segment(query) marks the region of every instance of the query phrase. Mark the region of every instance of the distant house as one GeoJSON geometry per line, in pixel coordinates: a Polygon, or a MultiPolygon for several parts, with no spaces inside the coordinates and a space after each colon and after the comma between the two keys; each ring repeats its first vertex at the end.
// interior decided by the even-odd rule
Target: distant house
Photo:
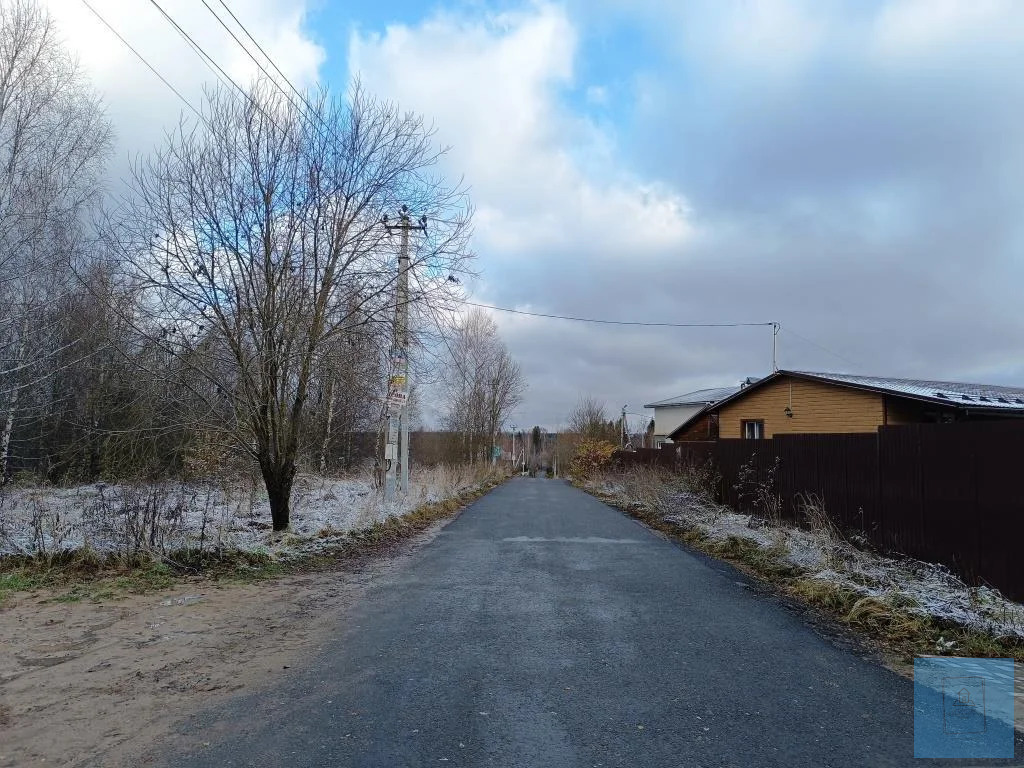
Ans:
{"type": "Polygon", "coordinates": [[[737,438],[754,439],[769,438],[779,434],[872,432],[885,425],[1013,418],[1024,417],[1024,388],[959,383],[781,370],[694,412],[668,434],[673,441],[737,438]],[[710,435],[709,425],[713,423],[717,434],[710,435]]]}
{"type": "Polygon", "coordinates": [[[682,424],[687,422],[695,415],[703,411],[706,407],[734,394],[740,390],[741,385],[736,386],[706,389],[696,391],[648,404],[643,407],[653,409],[655,413],[653,443],[656,448],[669,439],[669,435],[682,424]]]}

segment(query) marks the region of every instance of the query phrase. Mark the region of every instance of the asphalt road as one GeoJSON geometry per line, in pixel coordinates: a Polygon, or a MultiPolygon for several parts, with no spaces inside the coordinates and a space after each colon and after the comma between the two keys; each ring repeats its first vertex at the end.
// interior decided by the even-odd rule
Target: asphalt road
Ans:
{"type": "Polygon", "coordinates": [[[517,478],[476,502],[406,563],[376,584],[339,622],[336,638],[303,670],[292,670],[272,692],[242,697],[196,716],[183,728],[187,743],[211,745],[167,759],[171,766],[349,766],[391,768],[402,766],[621,766],[659,768],[663,766],[875,766],[931,764],[913,757],[913,691],[911,682],[819,635],[798,613],[756,591],[735,570],[685,550],[561,481],[517,478]]]}

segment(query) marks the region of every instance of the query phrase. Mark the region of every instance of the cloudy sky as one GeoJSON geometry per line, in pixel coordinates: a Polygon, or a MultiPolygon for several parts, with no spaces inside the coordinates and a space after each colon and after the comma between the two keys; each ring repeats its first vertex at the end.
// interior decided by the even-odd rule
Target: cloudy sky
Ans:
{"type": "MultiPolygon", "coordinates": [[[[999,383],[1024,383],[1024,77],[1024,6],[1014,0],[805,0],[687,0],[567,0],[563,2],[316,0],[225,0],[295,83],[343,89],[357,73],[370,90],[427,116],[451,150],[445,160],[448,175],[466,178],[477,210],[475,244],[482,276],[471,288],[476,301],[528,311],[634,321],[693,323],[780,322],[779,365],[788,368],[999,383]]],[[[530,380],[530,390],[514,421],[557,427],[581,392],[595,395],[615,411],[707,386],[727,385],[771,370],[771,331],[767,328],[653,328],[595,325],[495,313],[503,335],[530,380]]],[[[48,0],[65,36],[103,95],[119,136],[114,176],[176,121],[183,106],[88,10],[81,0],[48,0]]],[[[188,98],[196,100],[213,75],[147,0],[88,0],[188,98]]],[[[256,68],[199,0],[160,0],[162,6],[234,76],[247,82],[256,68]]],[[[226,16],[220,0],[206,1],[226,16]]]]}

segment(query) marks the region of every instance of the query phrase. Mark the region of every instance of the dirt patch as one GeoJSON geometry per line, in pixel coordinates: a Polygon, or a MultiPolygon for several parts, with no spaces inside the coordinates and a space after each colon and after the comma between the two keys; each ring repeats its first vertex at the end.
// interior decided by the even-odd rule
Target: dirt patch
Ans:
{"type": "Polygon", "coordinates": [[[409,540],[380,554],[333,569],[244,585],[198,581],[105,603],[59,601],[60,593],[41,591],[12,595],[0,607],[0,765],[4,768],[31,764],[137,766],[140,755],[167,734],[176,721],[218,697],[261,687],[314,654],[366,587],[436,535],[446,522],[438,522],[409,540]]]}

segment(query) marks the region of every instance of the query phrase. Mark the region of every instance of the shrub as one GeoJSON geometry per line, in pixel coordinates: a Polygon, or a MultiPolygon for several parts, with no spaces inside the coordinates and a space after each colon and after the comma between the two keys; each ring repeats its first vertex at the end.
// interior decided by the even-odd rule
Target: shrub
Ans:
{"type": "Polygon", "coordinates": [[[573,457],[570,463],[570,471],[573,476],[580,480],[586,479],[610,466],[612,455],[617,448],[607,440],[586,438],[580,441],[576,447],[573,457]]]}

